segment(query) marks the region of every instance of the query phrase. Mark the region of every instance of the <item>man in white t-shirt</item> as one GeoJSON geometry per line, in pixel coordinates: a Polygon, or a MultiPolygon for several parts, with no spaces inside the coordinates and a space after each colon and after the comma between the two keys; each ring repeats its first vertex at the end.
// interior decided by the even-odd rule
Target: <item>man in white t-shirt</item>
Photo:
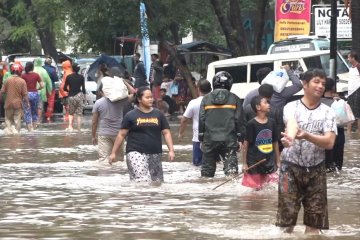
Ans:
{"type": "MultiPolygon", "coordinates": [[[[359,56],[355,51],[351,51],[348,55],[348,60],[351,65],[351,67],[349,71],[348,94],[348,103],[350,106],[355,117],[355,124],[357,121],[357,133],[360,134],[360,101],[360,65],[359,60],[360,62],[359,56]]],[[[352,123],[350,123],[347,127],[347,134],[351,134],[352,127],[352,123]]]]}
{"type": "Polygon", "coordinates": [[[193,136],[192,140],[193,144],[193,164],[196,166],[200,166],[202,163],[202,152],[200,148],[200,142],[198,138],[199,116],[200,107],[203,96],[212,91],[210,81],[204,80],[200,80],[197,85],[197,89],[198,91],[199,97],[190,101],[183,115],[180,123],[179,134],[179,142],[183,139],[187,123],[192,119],[193,123],[192,130],[193,128],[193,136]]]}
{"type": "Polygon", "coordinates": [[[304,95],[301,99],[288,103],[284,108],[284,122],[286,125],[286,133],[282,133],[284,137],[281,140],[285,148],[283,150],[281,154],[281,162],[278,192],[278,209],[276,225],[285,228],[285,232],[291,233],[293,230],[298,218],[298,214],[302,204],[304,208],[304,213],[303,222],[306,227],[305,233],[312,233],[319,234],[321,229],[329,229],[326,177],[325,156],[325,149],[332,149],[336,138],[337,130],[335,115],[334,111],[320,101],[325,89],[326,75],[323,70],[317,69],[306,71],[302,79],[303,83],[304,95]]]}

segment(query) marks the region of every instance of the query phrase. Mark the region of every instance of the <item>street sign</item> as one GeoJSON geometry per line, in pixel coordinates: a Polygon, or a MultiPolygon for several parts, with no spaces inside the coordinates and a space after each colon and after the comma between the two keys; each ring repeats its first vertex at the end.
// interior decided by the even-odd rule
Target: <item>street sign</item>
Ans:
{"type": "MultiPolygon", "coordinates": [[[[331,6],[327,5],[313,5],[313,28],[315,35],[320,36],[325,36],[330,38],[330,28],[331,6]]],[[[344,5],[337,6],[337,39],[347,39],[352,38],[352,24],[348,14],[349,9],[345,9],[344,5]]]]}

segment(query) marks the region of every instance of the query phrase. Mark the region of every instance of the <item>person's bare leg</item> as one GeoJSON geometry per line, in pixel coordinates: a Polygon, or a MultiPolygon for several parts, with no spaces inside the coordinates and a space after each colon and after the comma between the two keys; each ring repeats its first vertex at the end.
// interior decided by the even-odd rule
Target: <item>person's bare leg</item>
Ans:
{"type": "Polygon", "coordinates": [[[320,229],[307,226],[306,225],[305,232],[307,234],[320,234],[320,229]]]}
{"type": "Polygon", "coordinates": [[[63,116],[64,121],[68,121],[69,117],[68,105],[63,105],[63,110],[64,118],[63,116]]]}
{"type": "Polygon", "coordinates": [[[5,128],[9,129],[10,130],[11,130],[12,122],[10,115],[12,114],[12,111],[10,110],[6,110],[5,108],[5,128]]]}
{"type": "Polygon", "coordinates": [[[68,126],[68,130],[73,130],[73,121],[74,115],[70,115],[70,113],[68,117],[69,122],[68,126]]]}
{"type": "Polygon", "coordinates": [[[14,110],[13,120],[14,122],[15,127],[17,132],[20,133],[21,127],[21,123],[22,115],[19,111],[21,110],[16,109],[18,110],[14,110]]]}
{"type": "Polygon", "coordinates": [[[33,123],[29,123],[28,125],[27,123],[27,128],[29,132],[32,132],[34,130],[33,125],[33,123]]]}
{"type": "Polygon", "coordinates": [[[77,130],[80,131],[81,131],[81,127],[82,117],[81,115],[76,115],[77,121],[77,130]]]}
{"type": "Polygon", "coordinates": [[[357,134],[359,134],[360,136],[360,120],[358,119],[355,120],[355,121],[357,124],[357,134]]]}
{"type": "Polygon", "coordinates": [[[349,123],[348,125],[347,123],[347,135],[350,135],[351,134],[352,124],[353,123],[349,123]]]}

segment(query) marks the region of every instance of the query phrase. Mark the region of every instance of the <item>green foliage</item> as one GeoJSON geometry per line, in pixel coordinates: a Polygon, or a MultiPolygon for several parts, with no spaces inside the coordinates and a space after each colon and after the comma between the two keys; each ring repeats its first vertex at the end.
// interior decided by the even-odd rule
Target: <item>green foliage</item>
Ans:
{"type": "Polygon", "coordinates": [[[79,52],[92,48],[95,50],[107,52],[112,52],[115,37],[134,34],[139,34],[139,6],[137,1],[126,0],[118,1],[114,0],[96,1],[87,0],[83,1],[68,0],[67,2],[68,8],[67,7],[69,20],[68,24],[70,28],[69,36],[72,36],[77,33],[78,39],[74,44],[79,52]]]}
{"type": "Polygon", "coordinates": [[[56,36],[59,41],[59,45],[65,45],[61,43],[65,38],[64,31],[64,17],[66,13],[66,10],[63,5],[65,1],[61,0],[2,0],[0,3],[2,9],[7,9],[0,12],[2,17],[3,16],[11,22],[13,29],[9,38],[6,42],[7,49],[6,50],[10,52],[32,52],[41,49],[39,41],[37,28],[49,28],[54,37],[56,36]],[[32,20],[36,18],[36,23],[32,20]],[[15,49],[17,45],[19,49],[15,49]]]}
{"type": "MultiPolygon", "coordinates": [[[[72,46],[74,51],[83,52],[90,48],[97,52],[114,53],[115,37],[126,36],[136,36],[141,37],[140,27],[139,6],[140,0],[105,0],[99,1],[95,0],[0,0],[0,16],[5,16],[15,28],[11,35],[10,41],[34,42],[37,35],[37,27],[50,29],[54,36],[56,47],[61,48],[72,46]],[[36,15],[36,27],[32,19],[36,15]],[[65,33],[65,22],[69,28],[65,33]]],[[[226,47],[226,41],[222,30],[209,0],[143,0],[152,10],[154,16],[149,16],[148,27],[151,40],[157,40],[157,33],[163,32],[169,41],[174,41],[170,28],[176,25],[180,37],[185,37],[191,30],[195,39],[208,41],[226,47]]],[[[257,2],[263,0],[239,0],[241,11],[255,10],[257,2]]],[[[224,1],[223,11],[228,14],[229,8],[229,1],[224,1]]]]}

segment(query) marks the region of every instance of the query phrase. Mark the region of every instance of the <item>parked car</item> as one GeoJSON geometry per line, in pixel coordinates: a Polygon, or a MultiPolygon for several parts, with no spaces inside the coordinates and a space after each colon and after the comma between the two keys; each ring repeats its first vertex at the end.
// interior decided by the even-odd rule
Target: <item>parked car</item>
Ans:
{"type": "MultiPolygon", "coordinates": [[[[289,65],[292,70],[297,74],[304,72],[311,68],[318,68],[323,69],[329,76],[329,67],[330,53],[327,51],[306,51],[295,53],[297,54],[282,53],[266,55],[257,55],[234,58],[213,62],[208,65],[207,79],[212,79],[215,74],[220,71],[227,71],[233,76],[234,82],[231,90],[242,99],[244,99],[248,92],[258,87],[256,75],[257,70],[264,67],[268,67],[272,69],[280,69],[281,66],[285,65],[289,65]]],[[[347,89],[349,74],[348,75],[349,68],[344,59],[339,57],[337,64],[339,81],[337,83],[337,92],[346,94],[347,89]]],[[[302,95],[304,91],[300,91],[297,95],[302,95]]]]}
{"type": "Polygon", "coordinates": [[[77,58],[79,59],[75,59],[75,62],[79,65],[80,69],[80,74],[84,75],[86,68],[92,64],[96,59],[97,58],[77,58]]]}
{"type": "Polygon", "coordinates": [[[85,97],[86,101],[85,105],[84,110],[92,110],[92,108],[96,100],[96,96],[97,84],[95,81],[90,78],[87,77],[87,73],[89,68],[92,63],[96,61],[96,58],[88,57],[84,58],[79,58],[75,59],[75,61],[80,67],[79,73],[83,75],[85,79],[85,88],[86,92],[85,97]]]}
{"type": "Polygon", "coordinates": [[[87,76],[87,72],[88,72],[90,66],[86,66],[88,67],[84,70],[85,85],[86,93],[85,97],[86,101],[84,109],[87,110],[92,110],[92,108],[96,100],[97,91],[98,85],[97,87],[97,82],[87,76]]]}

